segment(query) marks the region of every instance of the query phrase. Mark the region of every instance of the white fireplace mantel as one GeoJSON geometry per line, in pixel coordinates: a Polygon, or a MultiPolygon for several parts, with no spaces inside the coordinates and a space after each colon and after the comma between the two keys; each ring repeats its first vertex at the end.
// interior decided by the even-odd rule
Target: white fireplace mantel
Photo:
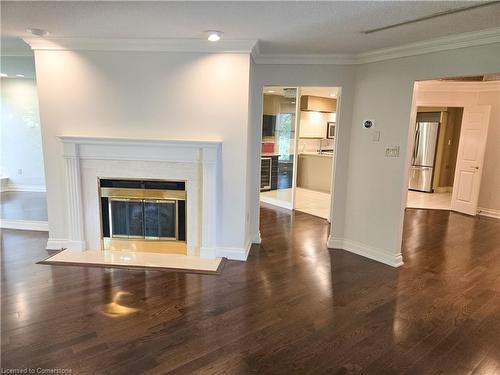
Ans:
{"type": "Polygon", "coordinates": [[[145,179],[149,178],[180,179],[187,180],[187,241],[188,255],[197,255],[203,258],[212,258],[216,257],[217,208],[218,176],[220,168],[222,143],[217,141],[166,140],[148,139],[113,138],[69,136],[58,136],[63,145],[63,158],[65,162],[65,171],[67,215],[67,238],[63,246],[69,249],[82,251],[88,249],[96,250],[96,240],[100,235],[95,224],[99,214],[97,186],[97,177],[106,178],[120,177],[145,179]]]}

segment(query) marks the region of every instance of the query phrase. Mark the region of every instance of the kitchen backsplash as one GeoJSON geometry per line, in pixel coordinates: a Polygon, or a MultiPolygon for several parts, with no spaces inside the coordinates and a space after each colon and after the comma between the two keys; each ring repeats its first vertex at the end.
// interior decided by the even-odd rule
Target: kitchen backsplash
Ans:
{"type": "Polygon", "coordinates": [[[334,145],[334,139],[312,139],[303,138],[299,139],[299,153],[302,152],[315,152],[319,150],[320,146],[320,141],[322,144],[322,148],[323,150],[328,149],[333,149],[334,145]]]}

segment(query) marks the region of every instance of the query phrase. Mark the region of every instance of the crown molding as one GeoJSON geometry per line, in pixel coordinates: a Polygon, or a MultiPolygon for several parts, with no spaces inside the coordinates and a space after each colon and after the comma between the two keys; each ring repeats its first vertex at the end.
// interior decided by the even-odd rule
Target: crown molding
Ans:
{"type": "Polygon", "coordinates": [[[149,51],[174,52],[225,53],[239,53],[250,54],[256,64],[321,64],[342,65],[363,64],[437,52],[496,43],[500,43],[500,28],[495,28],[449,36],[426,41],[408,44],[396,47],[385,48],[356,54],[270,54],[262,53],[257,40],[230,40],[224,39],[216,43],[210,43],[203,39],[132,39],[88,38],[50,38],[30,37],[23,39],[34,50],[84,50],[107,51],[149,51]]]}
{"type": "Polygon", "coordinates": [[[254,54],[253,56],[255,64],[283,64],[288,65],[299,64],[338,65],[349,65],[357,63],[357,59],[355,54],[314,54],[310,55],[284,54],[254,54]]]}
{"type": "Polygon", "coordinates": [[[500,91],[500,81],[485,81],[467,82],[445,81],[419,81],[418,84],[418,92],[448,92],[452,91],[457,92],[485,92],[500,91]]]}
{"type": "Polygon", "coordinates": [[[493,28],[484,30],[459,34],[420,42],[412,43],[400,46],[375,50],[362,53],[356,55],[357,63],[361,64],[387,60],[411,56],[426,54],[436,52],[463,48],[467,47],[485,45],[500,42],[500,28],[493,28]]]}
{"type": "Polygon", "coordinates": [[[251,54],[257,42],[256,40],[230,40],[224,39],[216,43],[211,43],[204,39],[134,39],[112,38],[81,38],[51,37],[47,38],[33,37],[28,37],[23,40],[30,46],[32,50],[53,50],[57,51],[66,50],[119,51],[135,51],[184,52],[217,53],[238,53],[251,54]]]}
{"type": "Polygon", "coordinates": [[[470,32],[399,46],[374,50],[362,53],[352,54],[324,54],[296,55],[262,54],[254,55],[254,61],[258,64],[331,64],[335,65],[350,64],[363,64],[425,54],[436,52],[490,44],[495,43],[500,43],[500,28],[493,28],[474,32],[470,32]]]}

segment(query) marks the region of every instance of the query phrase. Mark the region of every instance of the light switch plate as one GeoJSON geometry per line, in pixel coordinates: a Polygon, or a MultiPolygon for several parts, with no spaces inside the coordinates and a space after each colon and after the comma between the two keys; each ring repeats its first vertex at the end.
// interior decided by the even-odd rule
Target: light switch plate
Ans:
{"type": "Polygon", "coordinates": [[[385,157],[399,157],[400,146],[387,146],[385,149],[385,157]]]}
{"type": "Polygon", "coordinates": [[[374,131],[373,132],[372,137],[372,141],[375,142],[379,142],[380,140],[380,131],[376,130],[374,131]]]}

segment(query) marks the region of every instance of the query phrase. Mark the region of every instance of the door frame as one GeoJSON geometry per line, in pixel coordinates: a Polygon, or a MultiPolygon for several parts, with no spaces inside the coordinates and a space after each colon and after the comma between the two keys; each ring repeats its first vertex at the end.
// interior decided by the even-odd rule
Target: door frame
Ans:
{"type": "MultiPolygon", "coordinates": [[[[406,164],[404,183],[402,189],[403,198],[402,201],[403,203],[401,208],[404,218],[404,213],[407,207],[408,190],[409,178],[411,166],[411,159],[413,152],[415,140],[416,120],[418,107],[462,107],[465,112],[465,108],[474,105],[478,103],[472,104],[462,100],[457,100],[451,99],[432,101],[427,100],[421,101],[417,101],[417,99],[419,88],[419,81],[415,81],[412,98],[409,129],[407,145],[406,164]]],[[[462,141],[462,131],[459,138],[459,148],[462,141]]],[[[481,185],[483,174],[481,173],[479,186],[481,185]]],[[[458,156],[457,158],[455,168],[455,174],[456,172],[456,167],[458,163],[458,156]]],[[[451,206],[448,211],[452,211],[451,206]]],[[[401,227],[402,229],[403,222],[401,222],[401,227]]],[[[463,116],[462,121],[463,123],[463,116]]],[[[453,188],[452,193],[453,195],[453,188]]]]}
{"type": "MultiPolygon", "coordinates": [[[[296,186],[297,179],[298,151],[298,147],[300,127],[300,95],[302,87],[318,87],[337,88],[337,96],[335,133],[333,157],[330,186],[330,209],[328,222],[331,224],[333,220],[334,203],[333,200],[334,193],[336,164],[337,160],[338,144],[342,108],[342,86],[338,85],[324,85],[308,84],[296,85],[270,84],[266,83],[261,86],[260,95],[261,100],[260,125],[260,145],[262,142],[262,131],[263,99],[264,91],[266,87],[288,87],[297,89],[295,131],[295,137],[294,154],[293,152],[294,160],[292,182],[292,193],[291,208],[280,206],[277,207],[292,211],[295,210],[296,186]]],[[[260,164],[260,159],[262,155],[262,150],[260,150],[258,155],[259,159],[258,178],[259,182],[261,173],[260,164]]],[[[258,206],[259,210],[262,203],[259,196],[258,206]]]]}

